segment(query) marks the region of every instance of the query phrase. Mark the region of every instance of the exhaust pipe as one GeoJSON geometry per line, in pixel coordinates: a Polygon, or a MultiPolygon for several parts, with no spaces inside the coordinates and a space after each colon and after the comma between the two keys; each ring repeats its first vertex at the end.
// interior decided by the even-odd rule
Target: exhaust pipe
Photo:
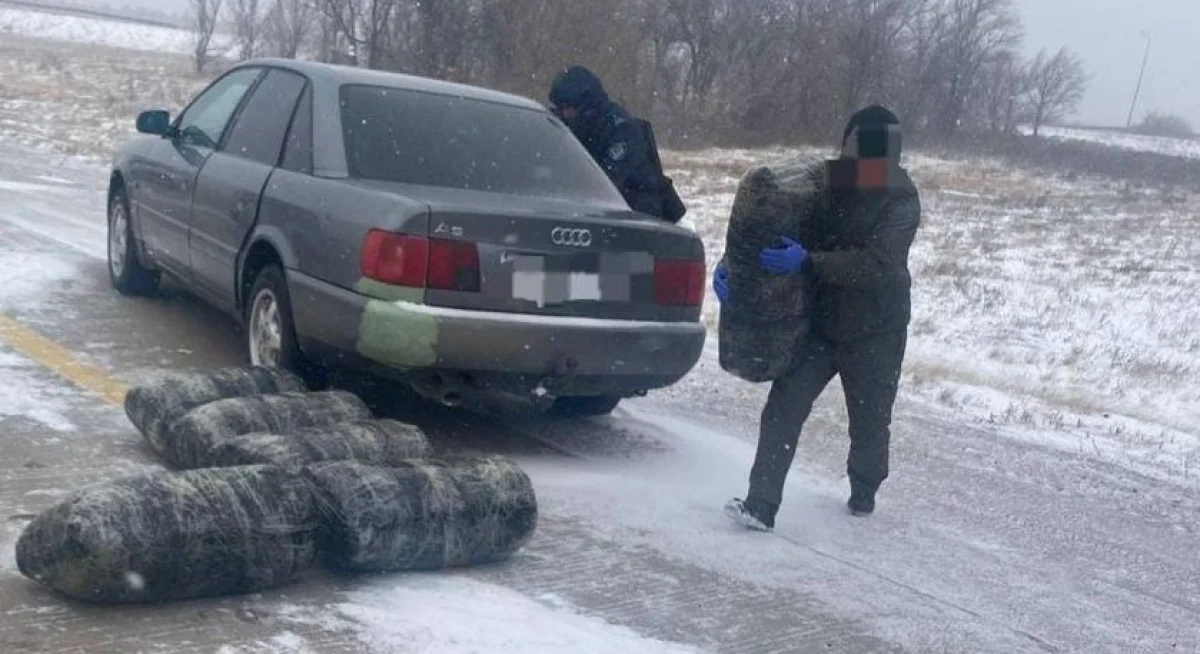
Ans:
{"type": "Polygon", "coordinates": [[[465,381],[458,375],[444,375],[437,372],[419,387],[428,398],[448,408],[459,408],[465,403],[465,381]]]}

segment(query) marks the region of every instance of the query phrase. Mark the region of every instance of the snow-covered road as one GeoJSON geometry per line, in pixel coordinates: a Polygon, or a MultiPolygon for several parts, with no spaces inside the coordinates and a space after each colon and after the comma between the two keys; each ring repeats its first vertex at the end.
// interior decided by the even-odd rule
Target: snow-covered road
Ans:
{"type": "MultiPolygon", "coordinates": [[[[725,500],[743,491],[764,389],[733,381],[719,370],[712,347],[696,372],[676,387],[627,404],[610,419],[567,423],[538,420],[490,421],[398,404],[387,409],[424,425],[441,447],[495,450],[515,455],[535,481],[543,516],[537,537],[521,556],[502,566],[445,574],[346,579],[316,574],[297,586],[259,596],[134,609],[100,610],[63,602],[19,576],[12,567],[11,546],[27,518],[80,484],[154,466],[119,409],[70,385],[0,342],[0,651],[73,652],[684,652],[1200,652],[1200,543],[1195,490],[1066,449],[1039,446],[912,395],[903,395],[896,411],[893,475],[871,520],[852,519],[844,513],[845,414],[835,386],[823,397],[804,437],[775,535],[750,534],[731,528],[719,512],[725,500]]],[[[226,322],[187,298],[130,301],[110,293],[104,266],[104,169],[36,151],[0,147],[0,313],[53,340],[79,358],[129,382],[158,367],[205,366],[240,362],[238,339],[226,322]]]]}

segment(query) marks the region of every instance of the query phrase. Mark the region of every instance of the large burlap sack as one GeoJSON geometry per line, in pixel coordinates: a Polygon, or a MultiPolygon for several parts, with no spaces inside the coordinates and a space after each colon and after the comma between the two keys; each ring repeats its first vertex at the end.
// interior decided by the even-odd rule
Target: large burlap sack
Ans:
{"type": "Polygon", "coordinates": [[[306,391],[306,387],[299,377],[283,371],[261,367],[225,368],[205,371],[171,373],[146,384],[135,386],[126,393],[124,408],[127,416],[155,451],[162,455],[165,450],[163,434],[173,422],[197,407],[223,399],[255,395],[306,391]]]}
{"type": "Polygon", "coordinates": [[[258,591],[286,584],[317,559],[317,518],[310,488],[302,479],[279,468],[262,466],[177,473],[163,472],[132,477],[85,488],[40,515],[23,531],[15,550],[20,573],[69,597],[95,603],[157,602],[258,591]]]}
{"type": "Polygon", "coordinates": [[[538,515],[536,498],[531,480],[514,462],[503,456],[416,461],[390,468],[370,466],[353,462],[319,464],[305,468],[304,475],[313,487],[321,517],[320,544],[323,558],[333,567],[352,572],[376,572],[426,570],[491,563],[507,559],[527,543],[535,530],[538,515]]]}
{"type": "Polygon", "coordinates": [[[368,420],[298,430],[287,434],[257,433],[223,439],[212,448],[208,458],[211,465],[221,467],[270,464],[293,468],[315,463],[338,461],[353,461],[384,466],[396,465],[411,459],[424,459],[432,455],[432,450],[424,433],[419,427],[393,420],[368,420]]]}
{"type": "Polygon", "coordinates": [[[790,370],[796,345],[809,326],[807,314],[811,300],[811,278],[804,274],[781,276],[771,274],[762,268],[760,256],[763,249],[780,246],[783,235],[796,239],[819,206],[820,180],[823,175],[822,160],[816,157],[799,157],[773,166],[755,168],[744,177],[737,190],[726,237],[724,263],[729,271],[731,298],[721,306],[719,321],[719,363],[724,370],[746,381],[763,382],[774,380],[790,370]]]}
{"type": "Polygon", "coordinates": [[[316,393],[287,393],[271,395],[258,395],[221,400],[198,407],[174,422],[164,434],[164,456],[169,464],[181,470],[189,470],[214,466],[210,456],[216,446],[225,439],[256,433],[287,434],[304,429],[372,419],[370,409],[356,396],[342,390],[316,393]]]}

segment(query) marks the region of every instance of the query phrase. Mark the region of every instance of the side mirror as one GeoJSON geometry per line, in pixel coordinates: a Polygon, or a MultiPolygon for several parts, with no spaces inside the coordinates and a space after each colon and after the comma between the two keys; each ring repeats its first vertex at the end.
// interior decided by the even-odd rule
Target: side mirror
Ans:
{"type": "Polygon", "coordinates": [[[137,119],[136,126],[138,133],[162,136],[167,134],[170,130],[170,113],[164,110],[149,110],[141,113],[137,119]]]}

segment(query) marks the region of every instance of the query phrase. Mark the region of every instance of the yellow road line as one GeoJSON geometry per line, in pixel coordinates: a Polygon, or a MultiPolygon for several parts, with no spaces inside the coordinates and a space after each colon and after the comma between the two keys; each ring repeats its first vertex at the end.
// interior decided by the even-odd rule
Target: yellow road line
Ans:
{"type": "Polygon", "coordinates": [[[76,386],[99,396],[110,403],[122,405],[128,387],[97,367],[81,362],[69,350],[5,315],[0,314],[0,339],[20,353],[42,365],[76,386]]]}

